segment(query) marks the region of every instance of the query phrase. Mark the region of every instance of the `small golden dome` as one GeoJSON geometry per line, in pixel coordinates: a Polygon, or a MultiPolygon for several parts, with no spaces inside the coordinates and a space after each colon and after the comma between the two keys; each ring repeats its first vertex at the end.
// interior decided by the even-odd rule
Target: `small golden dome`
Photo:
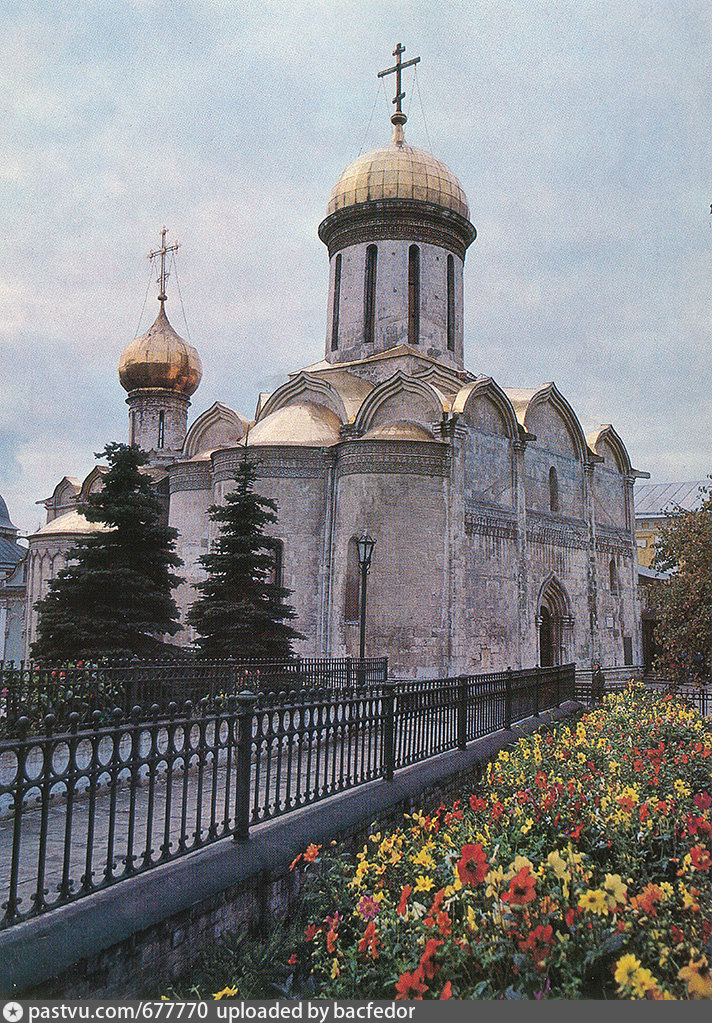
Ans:
{"type": "Polygon", "coordinates": [[[326,447],[338,443],[340,435],[341,420],[331,409],[308,402],[284,406],[257,422],[248,435],[248,446],[276,445],[314,447],[326,447]]]}
{"type": "Polygon", "coordinates": [[[408,199],[434,204],[470,219],[467,198],[458,180],[445,164],[430,154],[404,143],[397,127],[393,142],[357,159],[343,173],[332,190],[327,209],[328,216],[344,208],[375,200],[394,199],[408,199]]]}
{"type": "Polygon", "coordinates": [[[189,396],[196,391],[202,376],[202,365],[196,349],[180,337],[171,326],[166,315],[162,301],[160,311],[155,322],[145,334],[131,342],[125,350],[119,364],[119,376],[122,387],[129,392],[139,388],[164,388],[189,396]]]}

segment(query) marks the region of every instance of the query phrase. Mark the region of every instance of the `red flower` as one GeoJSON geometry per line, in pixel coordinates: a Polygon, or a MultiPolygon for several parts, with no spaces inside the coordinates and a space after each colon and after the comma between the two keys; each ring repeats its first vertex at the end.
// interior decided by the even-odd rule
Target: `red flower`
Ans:
{"type": "Polygon", "coordinates": [[[358,951],[363,954],[368,950],[372,959],[378,958],[378,938],[374,922],[372,919],[367,926],[363,936],[358,944],[358,951]]]}
{"type": "Polygon", "coordinates": [[[504,811],[504,806],[497,800],[493,805],[490,813],[492,820],[498,820],[502,815],[504,811]]]}
{"type": "Polygon", "coordinates": [[[297,957],[296,953],[292,953],[289,958],[288,960],[288,964],[291,965],[295,965],[297,962],[297,957]]]}
{"type": "Polygon", "coordinates": [[[512,879],[507,891],[501,897],[503,902],[508,902],[511,907],[516,906],[523,906],[533,901],[536,897],[536,879],[531,873],[528,864],[520,869],[512,879]]]}
{"type": "Polygon", "coordinates": [[[519,946],[522,951],[531,951],[536,967],[541,968],[544,964],[553,942],[553,930],[551,925],[541,925],[532,930],[527,938],[519,942],[519,946]]]}
{"type": "Polygon", "coordinates": [[[572,829],[567,833],[571,838],[576,839],[580,837],[583,827],[583,823],[572,829]]]}
{"type": "Polygon", "coordinates": [[[435,938],[427,940],[425,948],[419,962],[419,970],[424,978],[429,980],[433,979],[438,965],[434,959],[438,948],[444,944],[444,941],[435,938]]]}
{"type": "Polygon", "coordinates": [[[448,912],[443,911],[439,913],[438,912],[437,921],[439,932],[443,937],[451,936],[451,922],[448,912]]]}
{"type": "Polygon", "coordinates": [[[316,935],[318,933],[319,929],[316,925],[312,923],[305,929],[305,940],[308,942],[312,941],[316,935]]]}
{"type": "Polygon", "coordinates": [[[469,800],[470,806],[473,811],[480,811],[486,809],[487,805],[486,801],[474,795],[472,795],[469,800]]]}
{"type": "Polygon", "coordinates": [[[413,887],[410,885],[405,885],[402,889],[400,900],[397,909],[398,916],[404,917],[406,915],[407,907],[407,901],[413,891],[413,887]]]}
{"type": "Polygon", "coordinates": [[[334,929],[330,929],[327,933],[326,940],[327,951],[331,954],[333,954],[336,948],[337,938],[338,938],[337,933],[334,929]]]}
{"type": "Polygon", "coordinates": [[[703,817],[692,814],[688,814],[687,819],[688,834],[695,835],[699,831],[708,833],[712,832],[712,824],[703,817]]]}
{"type": "Polygon", "coordinates": [[[708,850],[703,845],[695,845],[690,850],[690,855],[692,864],[696,870],[708,872],[712,863],[712,859],[708,850]]]}
{"type": "Polygon", "coordinates": [[[480,844],[466,844],[461,851],[461,858],[457,864],[457,869],[460,880],[463,884],[475,885],[483,881],[489,870],[489,866],[484,849],[480,844]]]}
{"type": "Polygon", "coordinates": [[[565,915],[565,920],[568,927],[571,928],[573,925],[576,915],[576,910],[573,908],[569,908],[565,915]]]}
{"type": "Polygon", "coordinates": [[[424,993],[429,990],[428,986],[423,983],[423,976],[420,969],[412,972],[404,972],[400,977],[396,984],[396,999],[421,1000],[424,993]]]}
{"type": "Polygon", "coordinates": [[[708,792],[698,792],[693,799],[693,803],[696,808],[701,811],[709,809],[712,804],[712,798],[708,792]]]}
{"type": "Polygon", "coordinates": [[[452,988],[451,983],[448,979],[443,987],[442,991],[440,995],[440,1000],[443,1000],[452,998],[452,988]]]}

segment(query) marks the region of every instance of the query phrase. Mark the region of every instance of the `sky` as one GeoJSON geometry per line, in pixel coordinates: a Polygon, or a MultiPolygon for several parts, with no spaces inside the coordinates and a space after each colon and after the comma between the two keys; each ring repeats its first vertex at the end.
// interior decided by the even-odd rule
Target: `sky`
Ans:
{"type": "Polygon", "coordinates": [[[128,440],[128,412],[116,372],[121,352],[155,317],[157,287],[146,258],[167,225],[169,242],[178,240],[177,271],[169,280],[167,312],[175,329],[198,348],[205,372],[189,413],[189,423],[218,400],[253,418],[259,391],[272,391],[292,372],[324,358],[328,256],[317,235],[332,186],[352,159],[389,141],[392,82],[380,93],[377,71],[390,66],[397,41],[422,62],[404,74],[407,141],[444,159],[466,190],[477,233],[465,265],[465,367],[506,387],[533,387],[554,379],[586,429],[612,422],[637,466],[659,483],[704,478],[710,470],[712,217],[709,56],[712,51],[712,4],[707,0],[474,0],[446,2],[198,0],[8,0],[0,11],[0,484],[14,523],[28,533],[44,522],[43,500],[65,474],[83,479],[108,440],[128,440]]]}

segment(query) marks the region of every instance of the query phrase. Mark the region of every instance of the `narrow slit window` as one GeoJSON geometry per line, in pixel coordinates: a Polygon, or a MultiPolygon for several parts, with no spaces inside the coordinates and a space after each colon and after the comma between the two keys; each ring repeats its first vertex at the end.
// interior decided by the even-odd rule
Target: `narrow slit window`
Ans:
{"type": "Polygon", "coordinates": [[[333,300],[332,329],[331,336],[331,350],[336,351],[338,347],[340,300],[340,286],[342,257],[341,252],[335,256],[334,275],[333,300]]]}
{"type": "Polygon", "coordinates": [[[559,513],[559,492],[557,471],[555,467],[551,467],[549,473],[549,487],[550,511],[557,514],[559,513]]]}
{"type": "Polygon", "coordinates": [[[611,559],[609,566],[609,579],[611,593],[617,591],[617,577],[616,564],[615,559],[611,559]]]}
{"type": "Polygon", "coordinates": [[[165,417],[164,410],[159,412],[158,435],[158,448],[161,449],[164,447],[165,417]]]}
{"type": "Polygon", "coordinates": [[[374,341],[375,313],[375,294],[377,263],[377,245],[369,245],[366,250],[364,306],[364,342],[371,345],[374,341]]]}
{"type": "Polygon", "coordinates": [[[408,343],[416,346],[419,342],[420,288],[420,248],[416,245],[411,245],[409,249],[408,272],[408,293],[409,305],[408,328],[408,343]]]}
{"type": "Polygon", "coordinates": [[[272,558],[272,564],[268,573],[267,582],[281,589],[283,583],[283,542],[278,539],[272,541],[270,553],[272,558]]]}
{"type": "Polygon", "coordinates": [[[136,415],[135,411],[130,411],[130,445],[135,444],[136,428],[136,415]]]}
{"type": "Polygon", "coordinates": [[[454,351],[455,347],[455,288],[454,259],[452,255],[448,255],[447,264],[447,347],[449,351],[454,351]]]}

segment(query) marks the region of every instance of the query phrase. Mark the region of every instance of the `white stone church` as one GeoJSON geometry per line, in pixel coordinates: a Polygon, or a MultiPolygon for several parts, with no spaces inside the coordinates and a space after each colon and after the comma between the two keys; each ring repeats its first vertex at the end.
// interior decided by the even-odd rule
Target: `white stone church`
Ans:
{"type": "MultiPolygon", "coordinates": [[[[318,234],[329,252],[329,275],[324,359],[296,372],[272,394],[260,396],[254,420],[218,401],[187,426],[189,409],[203,372],[197,351],[176,334],[165,315],[163,287],[158,318],[147,333],[130,344],[121,358],[118,376],[128,395],[130,439],[151,453],[152,472],[167,499],[169,524],[177,528],[185,581],[175,596],[184,614],[194,597],[200,557],[210,546],[213,526],[206,510],[231,490],[245,444],[259,464],[258,490],[278,503],[280,552],[276,570],[297,613],[296,627],[305,637],[296,650],[306,656],[359,656],[359,573],[356,540],[365,529],[377,540],[367,584],[366,655],[386,655],[396,676],[485,672],[501,668],[576,661],[581,667],[640,664],[641,626],[636,594],[633,483],[638,475],[614,426],[602,425],[586,436],[572,406],[552,382],[514,389],[465,369],[463,265],[476,234],[462,187],[442,161],[407,144],[398,100],[392,142],[354,161],[334,185],[318,234]]],[[[45,503],[48,523],[29,539],[27,651],[37,632],[32,605],[63,565],[76,533],[93,528],[76,509],[87,493],[101,485],[101,466],[82,482],[66,476],[45,503]]],[[[186,627],[176,640],[189,646],[193,637],[186,627]]]]}

